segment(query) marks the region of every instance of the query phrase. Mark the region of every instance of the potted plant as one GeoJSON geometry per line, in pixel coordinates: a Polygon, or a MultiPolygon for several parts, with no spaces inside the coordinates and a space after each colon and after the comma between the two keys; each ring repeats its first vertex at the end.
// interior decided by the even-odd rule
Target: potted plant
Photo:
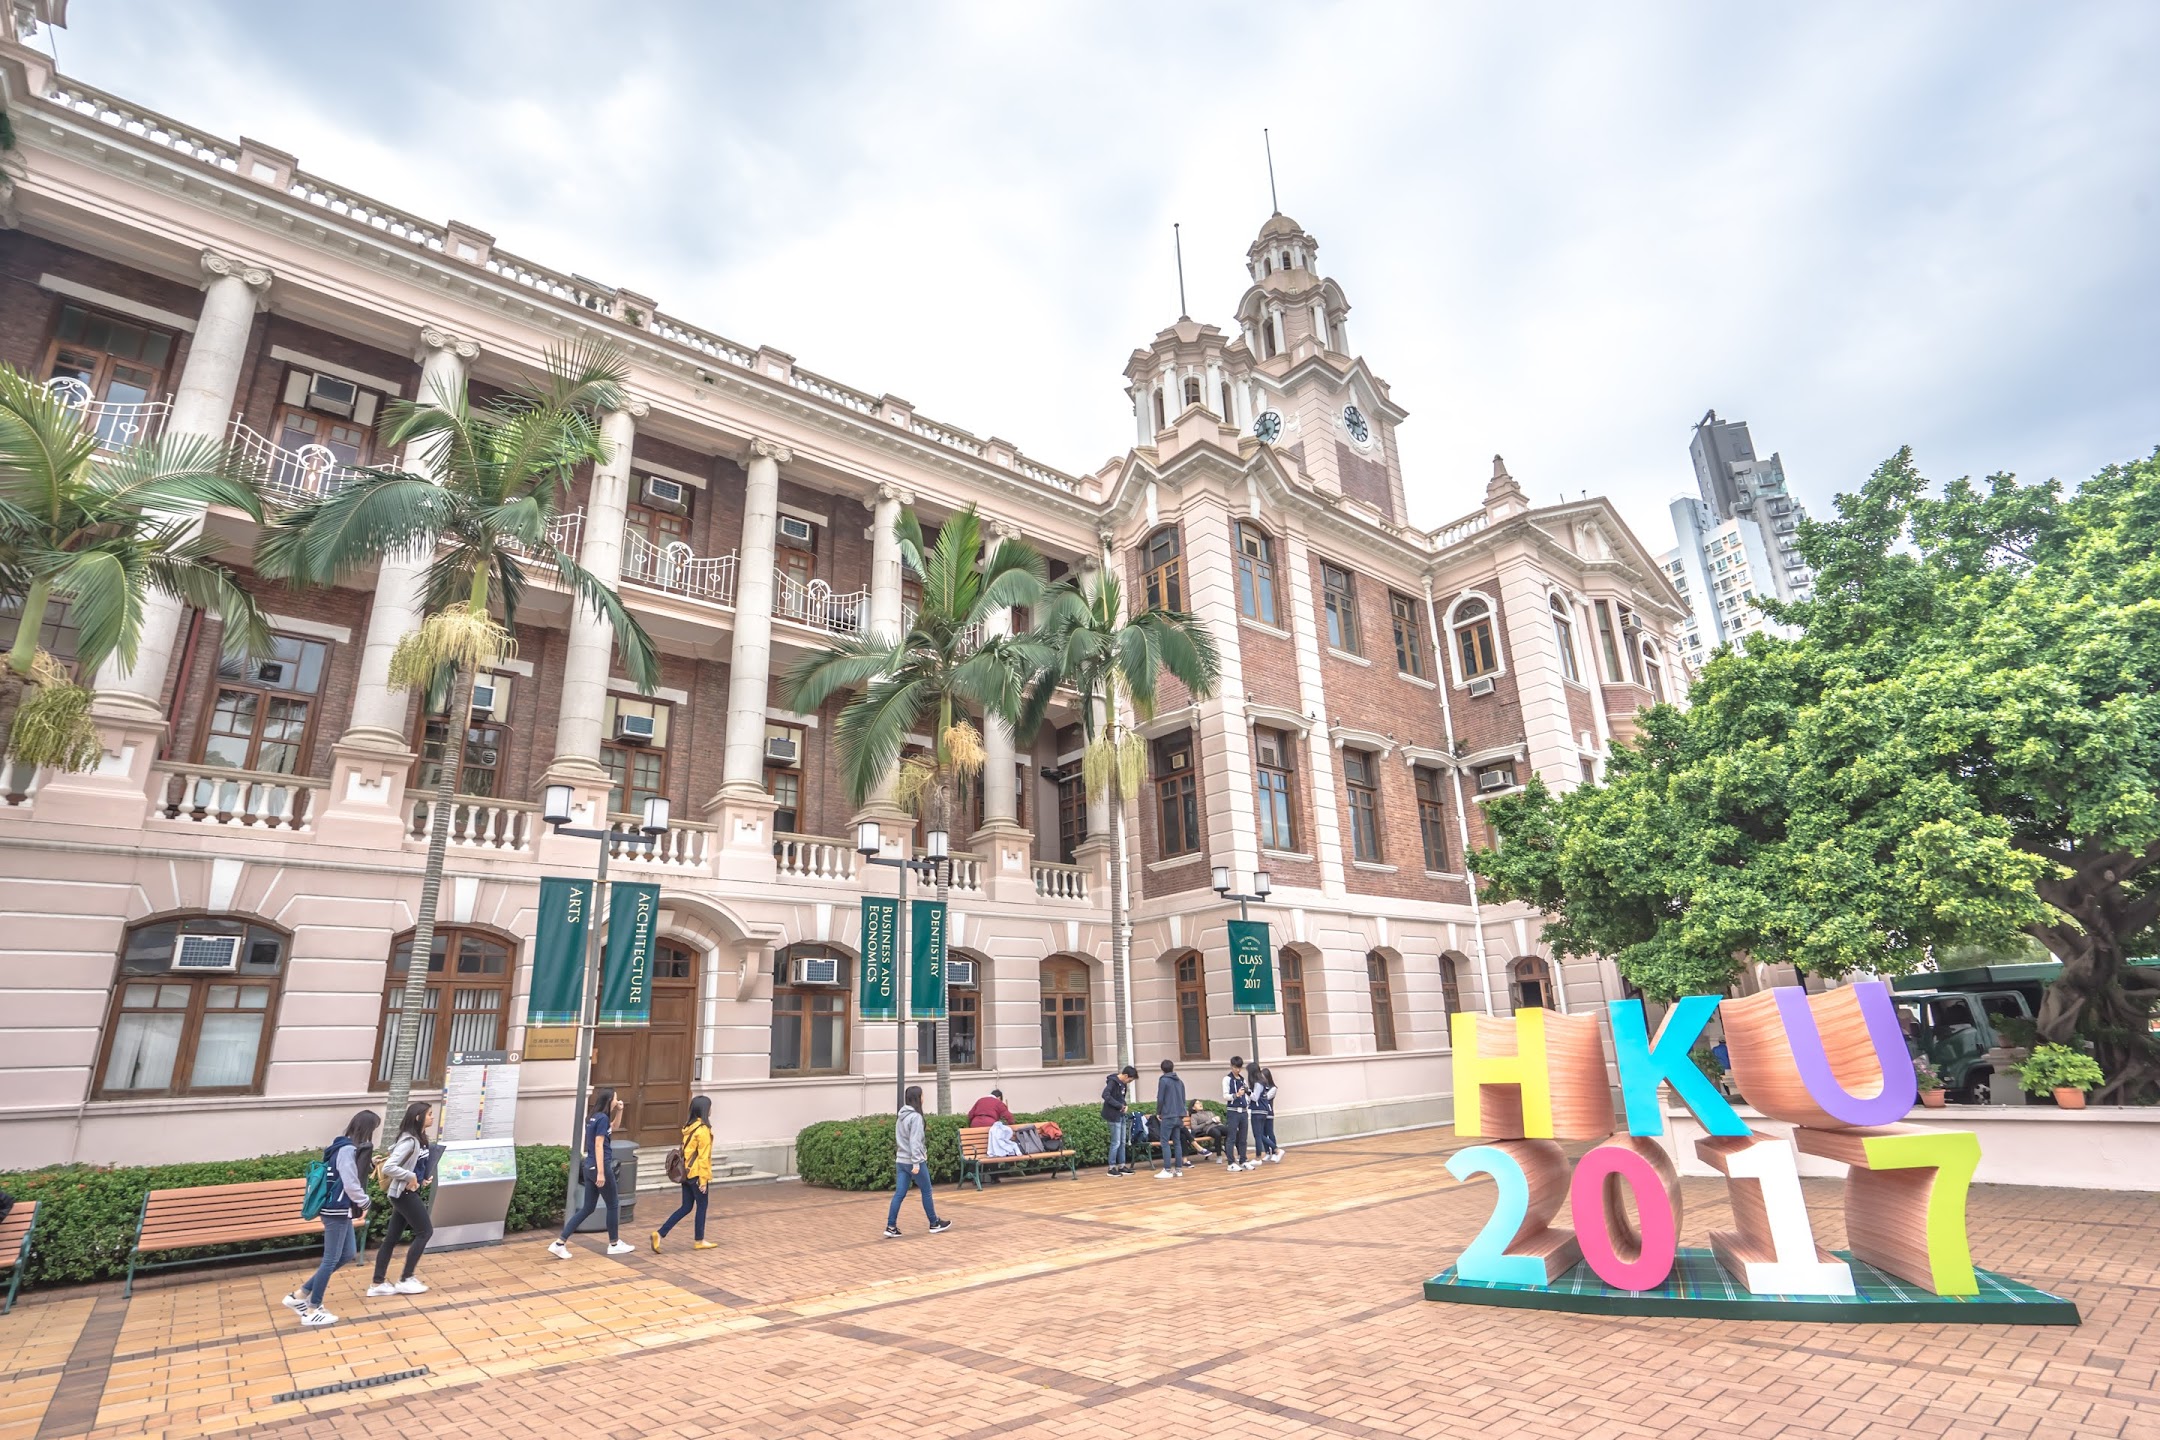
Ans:
{"type": "Polygon", "coordinates": [[[2038,1046],[2027,1060],[2017,1067],[2020,1082],[2026,1093],[2037,1096],[2052,1093],[2059,1107],[2066,1109],[2084,1109],[2086,1093],[2103,1082],[2103,1072],[2092,1058],[2066,1045],[2050,1043],[2038,1046]]]}
{"type": "Polygon", "coordinates": [[[1921,1103],[1927,1108],[1942,1108],[1945,1104],[1945,1085],[1939,1073],[1929,1059],[1923,1056],[1915,1058],[1914,1063],[1917,1086],[1921,1103]]]}

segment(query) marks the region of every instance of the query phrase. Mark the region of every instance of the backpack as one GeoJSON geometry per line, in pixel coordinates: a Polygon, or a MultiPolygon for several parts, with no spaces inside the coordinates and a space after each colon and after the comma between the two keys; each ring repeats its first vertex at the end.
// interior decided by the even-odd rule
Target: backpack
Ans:
{"type": "Polygon", "coordinates": [[[1027,1125],[1015,1129],[1015,1141],[1022,1155],[1041,1155],[1044,1151],[1044,1143],[1035,1125],[1027,1125]]]}
{"type": "Polygon", "coordinates": [[[307,1184],[303,1193],[301,1217],[306,1220],[315,1220],[339,1191],[339,1182],[334,1172],[333,1157],[340,1144],[346,1143],[342,1137],[326,1148],[321,1159],[310,1164],[306,1175],[307,1184]]]}
{"type": "Polygon", "coordinates": [[[666,1177],[672,1182],[680,1184],[688,1180],[686,1163],[682,1149],[679,1145],[670,1149],[665,1160],[666,1177]]]}

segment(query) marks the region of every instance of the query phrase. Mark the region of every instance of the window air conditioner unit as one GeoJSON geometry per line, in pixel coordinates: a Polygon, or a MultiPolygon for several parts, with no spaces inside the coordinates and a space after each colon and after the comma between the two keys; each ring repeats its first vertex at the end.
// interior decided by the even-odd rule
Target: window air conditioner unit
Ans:
{"type": "Polygon", "coordinates": [[[796,958],[791,963],[790,975],[792,985],[826,985],[835,986],[840,983],[839,960],[835,958],[796,958]]]}
{"type": "Polygon", "coordinates": [[[1513,787],[1516,782],[1512,769],[1496,768],[1481,772],[1478,777],[1479,791],[1484,792],[1501,790],[1513,787]]]}
{"type": "Polygon", "coordinates": [[[791,736],[767,736],[764,756],[769,764],[792,765],[797,762],[799,749],[798,741],[791,736]]]}
{"type": "Polygon", "coordinates": [[[308,408],[349,418],[353,416],[359,396],[358,386],[352,382],[331,375],[315,374],[311,381],[306,403],[308,408]]]}
{"type": "Polygon", "coordinates": [[[176,939],[170,965],[170,971],[193,973],[237,971],[243,936],[193,934],[181,933],[176,939]]]}
{"type": "Polygon", "coordinates": [[[777,523],[779,539],[784,543],[806,548],[812,545],[814,538],[814,528],[810,522],[794,516],[780,515],[777,523]]]}
{"type": "Polygon", "coordinates": [[[472,693],[471,711],[475,715],[495,716],[498,710],[499,698],[498,683],[491,677],[483,677],[475,681],[472,693]]]}
{"type": "Polygon", "coordinates": [[[1470,681],[1467,687],[1468,694],[1473,697],[1488,695],[1494,692],[1495,686],[1494,680],[1489,677],[1480,677],[1470,681]]]}
{"type": "Polygon", "coordinates": [[[945,982],[948,987],[973,988],[976,984],[976,961],[964,959],[947,959],[944,966],[945,982]]]}
{"type": "Polygon", "coordinates": [[[653,716],[630,713],[618,713],[615,725],[615,739],[633,743],[650,743],[655,737],[655,721],[653,716]]]}
{"type": "Polygon", "coordinates": [[[644,503],[655,507],[679,511],[686,509],[685,485],[678,481],[656,476],[647,476],[644,482],[642,493],[644,503]]]}

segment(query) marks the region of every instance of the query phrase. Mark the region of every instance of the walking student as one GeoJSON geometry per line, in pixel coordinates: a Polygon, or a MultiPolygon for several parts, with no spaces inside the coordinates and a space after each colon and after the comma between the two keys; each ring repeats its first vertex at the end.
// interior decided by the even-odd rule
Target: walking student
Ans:
{"type": "Polygon", "coordinates": [[[654,1253],[660,1253],[662,1240],[686,1216],[693,1214],[693,1249],[715,1248],[705,1237],[712,1159],[712,1135],[709,1119],[711,1104],[710,1097],[700,1095],[692,1100],[688,1119],[681,1132],[682,1179],[680,1205],[651,1235],[651,1247],[654,1253]]]}
{"type": "Polygon", "coordinates": [[[572,1258],[566,1241],[604,1202],[609,1243],[606,1253],[612,1256],[628,1254],[635,1248],[619,1239],[619,1194],[609,1157],[611,1134],[620,1112],[613,1087],[595,1088],[587,1116],[579,1161],[581,1177],[586,1187],[583,1205],[566,1223],[556,1241],[550,1243],[549,1252],[562,1259],[572,1258]]]}
{"type": "Polygon", "coordinates": [[[1128,1162],[1129,1127],[1128,1123],[1130,1087],[1138,1085],[1138,1071],[1128,1064],[1121,1070],[1108,1076],[1102,1095],[1102,1116],[1110,1130],[1110,1146],[1107,1173],[1114,1176],[1129,1176],[1135,1172],[1128,1162]]]}
{"type": "Polygon", "coordinates": [[[389,1153],[382,1164],[382,1177],[392,1212],[375,1259],[373,1283],[366,1293],[371,1297],[399,1294],[418,1295],[430,1289],[415,1273],[435,1228],[421,1194],[432,1170],[431,1143],[427,1127],[431,1107],[425,1102],[409,1103],[389,1153]],[[386,1280],[395,1245],[408,1230],[412,1238],[407,1247],[401,1278],[394,1286],[386,1280]]]}
{"type": "Polygon", "coordinates": [[[1275,1128],[1276,1090],[1271,1071],[1254,1065],[1260,1081],[1253,1091],[1253,1122],[1256,1130],[1255,1149],[1260,1158],[1272,1163],[1281,1163],[1283,1153],[1277,1141],[1275,1128]]]}
{"type": "Polygon", "coordinates": [[[302,1327],[334,1325],[339,1318],[325,1308],[327,1285],[335,1271],[357,1255],[356,1227],[364,1228],[369,1201],[363,1178],[372,1168],[372,1148],[381,1120],[376,1112],[363,1110],[353,1116],[345,1131],[327,1146],[321,1157],[331,1179],[330,1196],[320,1212],[324,1238],[323,1259],[311,1278],[282,1300],[285,1305],[298,1313],[302,1327]]]}
{"type": "Polygon", "coordinates": [[[1161,1122],[1160,1131],[1161,1158],[1163,1166],[1155,1178],[1168,1179],[1178,1177],[1183,1166],[1182,1119],[1187,1109],[1187,1096],[1183,1081],[1175,1072],[1174,1062],[1166,1058],[1161,1061],[1156,1094],[1156,1113],[1161,1122]]]}
{"type": "Polygon", "coordinates": [[[1235,1172],[1256,1168],[1258,1160],[1249,1158],[1248,1140],[1251,1106],[1251,1088],[1242,1057],[1233,1055],[1222,1083],[1226,1112],[1226,1132],[1224,1150],[1228,1170],[1235,1172]]]}
{"type": "Polygon", "coordinates": [[[934,1209],[926,1146],[921,1086],[910,1086],[905,1090],[904,1103],[896,1121],[896,1184],[889,1208],[884,1235],[888,1239],[902,1236],[898,1221],[901,1206],[911,1186],[918,1187],[931,1234],[941,1233],[951,1228],[951,1222],[938,1217],[934,1209]]]}

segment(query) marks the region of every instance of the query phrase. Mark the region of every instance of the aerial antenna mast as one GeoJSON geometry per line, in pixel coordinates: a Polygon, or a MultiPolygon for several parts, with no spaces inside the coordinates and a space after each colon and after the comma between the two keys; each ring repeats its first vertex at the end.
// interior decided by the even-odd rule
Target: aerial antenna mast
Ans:
{"type": "Polygon", "coordinates": [[[1180,225],[1174,222],[1173,229],[1178,284],[1180,295],[1180,319],[1190,318],[1186,300],[1185,282],[1183,273],[1180,225]]]}
{"type": "Polygon", "coordinates": [[[1270,187],[1271,207],[1274,214],[1281,214],[1277,196],[1275,176],[1272,163],[1272,153],[1271,140],[1268,129],[1263,127],[1263,137],[1267,160],[1267,168],[1270,187]]]}

